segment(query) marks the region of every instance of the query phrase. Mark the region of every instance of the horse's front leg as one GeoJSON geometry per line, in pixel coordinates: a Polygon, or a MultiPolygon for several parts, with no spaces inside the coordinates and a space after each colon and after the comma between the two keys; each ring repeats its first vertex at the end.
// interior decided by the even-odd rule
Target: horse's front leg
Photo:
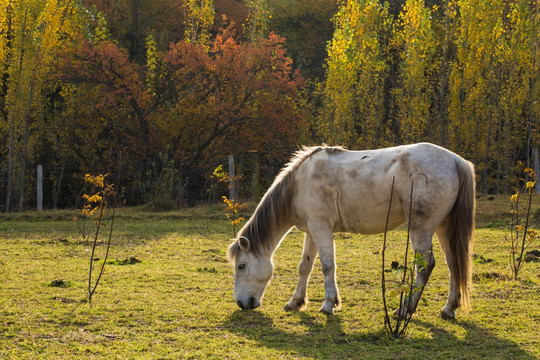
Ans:
{"type": "Polygon", "coordinates": [[[299,277],[296,289],[290,301],[285,305],[284,309],[288,311],[291,310],[302,310],[306,308],[308,302],[307,291],[307,287],[309,280],[317,254],[317,248],[310,234],[306,232],[304,240],[304,244],[302,258],[299,267],[299,277]]]}
{"type": "Polygon", "coordinates": [[[318,250],[325,284],[325,301],[320,310],[323,313],[330,315],[334,314],[334,311],[339,310],[341,306],[341,300],[337,286],[336,279],[336,272],[335,251],[332,228],[323,223],[313,222],[315,223],[308,223],[308,226],[318,250]]]}

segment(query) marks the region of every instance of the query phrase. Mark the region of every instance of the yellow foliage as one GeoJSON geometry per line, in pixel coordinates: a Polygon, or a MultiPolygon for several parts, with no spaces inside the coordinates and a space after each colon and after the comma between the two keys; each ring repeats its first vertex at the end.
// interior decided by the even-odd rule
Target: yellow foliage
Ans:
{"type": "Polygon", "coordinates": [[[225,196],[222,196],[223,201],[227,206],[225,210],[227,213],[226,215],[231,225],[234,229],[245,219],[241,217],[237,217],[239,211],[245,207],[246,206],[245,204],[237,203],[234,201],[229,199],[225,196]]]}
{"type": "Polygon", "coordinates": [[[318,131],[320,135],[326,142],[345,145],[349,147],[360,147],[369,148],[379,145],[383,134],[382,121],[384,113],[384,82],[388,68],[383,57],[383,50],[380,40],[380,33],[386,32],[389,27],[388,7],[374,0],[350,0],[343,3],[334,19],[336,29],[332,40],[328,46],[328,62],[326,83],[324,91],[326,106],[318,125],[318,131]]]}
{"type": "Polygon", "coordinates": [[[401,77],[401,88],[395,92],[397,107],[397,119],[401,129],[401,143],[411,143],[426,140],[430,130],[430,111],[432,104],[433,91],[428,77],[431,73],[434,65],[433,57],[436,47],[435,37],[431,24],[431,11],[424,6],[424,0],[407,0],[398,20],[394,25],[394,46],[402,50],[401,77]]]}
{"type": "Polygon", "coordinates": [[[254,42],[259,39],[263,38],[267,36],[269,31],[269,22],[272,16],[270,6],[269,8],[267,0],[247,0],[246,3],[249,11],[248,22],[247,28],[245,32],[250,34],[250,41],[254,42]]]}
{"type": "Polygon", "coordinates": [[[185,12],[185,36],[184,41],[191,43],[195,43],[203,45],[208,51],[210,36],[210,32],[214,23],[214,19],[215,13],[213,5],[213,0],[187,0],[184,2],[185,12]]]}
{"type": "Polygon", "coordinates": [[[100,202],[104,199],[98,194],[94,194],[90,196],[91,195],[84,194],[82,197],[89,203],[102,203],[100,202]]]}
{"type": "Polygon", "coordinates": [[[108,28],[107,27],[107,22],[105,18],[103,16],[101,12],[98,12],[97,17],[97,25],[95,29],[94,40],[97,44],[97,42],[110,40],[111,36],[108,28]]]}
{"type": "Polygon", "coordinates": [[[511,196],[511,201],[512,203],[516,203],[517,201],[519,196],[519,192],[515,193],[515,194],[511,196]]]}
{"type": "Polygon", "coordinates": [[[89,184],[93,187],[91,194],[83,194],[82,197],[86,203],[81,210],[81,214],[85,217],[93,217],[98,209],[102,207],[105,208],[107,207],[107,203],[106,198],[107,197],[114,193],[114,185],[105,184],[105,179],[109,174],[101,174],[94,176],[89,174],[85,174],[84,181],[89,184]]]}
{"type": "Polygon", "coordinates": [[[102,174],[95,176],[89,175],[91,174],[85,174],[84,181],[98,188],[103,188],[104,186],[104,180],[107,175],[108,177],[108,174],[102,175],[102,174]]]}

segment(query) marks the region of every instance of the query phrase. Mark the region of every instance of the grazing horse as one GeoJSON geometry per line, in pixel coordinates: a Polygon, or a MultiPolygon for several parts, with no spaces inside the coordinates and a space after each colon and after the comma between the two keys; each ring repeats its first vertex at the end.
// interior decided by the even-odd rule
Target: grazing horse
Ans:
{"type": "MultiPolygon", "coordinates": [[[[426,263],[425,267],[416,269],[415,286],[420,288],[426,285],[435,264],[432,248],[432,239],[435,232],[443,251],[449,271],[449,292],[447,302],[439,314],[444,318],[454,318],[458,306],[469,308],[468,287],[471,271],[471,251],[474,228],[475,198],[475,176],[473,164],[441,147],[427,143],[420,143],[369,151],[349,151],[339,147],[309,147],[297,152],[290,162],[279,174],[258,205],[253,215],[240,231],[237,238],[229,247],[228,258],[235,268],[234,299],[241,309],[259,308],[266,288],[273,274],[273,255],[281,241],[293,226],[305,233],[303,252],[299,268],[299,280],[293,296],[285,306],[285,310],[303,310],[307,304],[307,284],[318,252],[325,283],[325,300],[320,312],[332,314],[341,307],[340,297],[336,282],[336,264],[333,232],[373,234],[384,232],[388,214],[388,230],[410,221],[411,244],[414,251],[421,254],[426,263]],[[389,199],[393,178],[395,178],[393,201],[389,209],[389,199]],[[410,210],[411,181],[414,185],[412,210],[410,210]]],[[[401,316],[414,310],[422,292],[416,290],[403,310],[398,309],[397,314],[401,316]]]]}

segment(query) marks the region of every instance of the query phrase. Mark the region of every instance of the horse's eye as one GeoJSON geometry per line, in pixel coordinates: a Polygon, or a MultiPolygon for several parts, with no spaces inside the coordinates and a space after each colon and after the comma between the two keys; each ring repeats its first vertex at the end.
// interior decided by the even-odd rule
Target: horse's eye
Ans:
{"type": "Polygon", "coordinates": [[[245,268],[245,264],[240,264],[238,267],[239,270],[241,270],[245,268]]]}

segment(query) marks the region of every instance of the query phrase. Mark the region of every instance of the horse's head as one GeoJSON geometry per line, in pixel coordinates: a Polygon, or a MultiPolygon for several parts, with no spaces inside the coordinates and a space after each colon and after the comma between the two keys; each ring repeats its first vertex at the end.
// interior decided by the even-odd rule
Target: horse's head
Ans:
{"type": "Polygon", "coordinates": [[[245,237],[242,236],[232,244],[229,250],[229,258],[235,269],[234,296],[236,304],[243,309],[253,309],[259,307],[264,294],[265,289],[269,282],[273,274],[274,269],[271,255],[257,254],[250,250],[250,241],[245,237]]]}

